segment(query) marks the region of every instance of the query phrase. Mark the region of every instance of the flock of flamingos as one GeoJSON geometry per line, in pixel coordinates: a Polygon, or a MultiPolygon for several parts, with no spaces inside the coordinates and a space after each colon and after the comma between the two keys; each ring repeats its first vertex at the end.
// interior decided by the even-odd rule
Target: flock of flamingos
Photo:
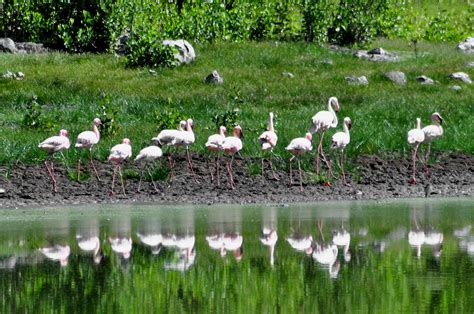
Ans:
{"type": "MultiPolygon", "coordinates": [[[[321,159],[328,167],[328,174],[333,177],[331,163],[325,156],[322,143],[325,132],[332,128],[337,128],[338,120],[336,113],[341,109],[337,97],[331,97],[328,102],[328,110],[320,111],[313,116],[311,126],[305,137],[296,138],[291,141],[286,148],[292,155],[290,162],[289,184],[292,185],[292,161],[297,157],[300,186],[300,190],[303,191],[302,182],[301,164],[299,156],[312,150],[312,133],[318,133],[319,141],[315,158],[317,175],[319,175],[321,159]]],[[[175,161],[170,151],[171,147],[185,147],[187,162],[195,182],[199,182],[193,169],[188,147],[195,142],[192,119],[180,122],[178,129],[163,130],[152,140],[157,144],[143,148],[135,158],[136,162],[142,161],[149,164],[163,156],[161,147],[168,146],[168,159],[170,170],[170,180],[173,181],[175,161]]],[[[235,190],[235,185],[232,166],[235,154],[243,148],[242,135],[242,128],[238,125],[234,127],[232,136],[226,136],[226,126],[220,126],[218,134],[210,135],[205,145],[209,151],[216,153],[215,168],[218,186],[220,186],[220,167],[219,163],[221,152],[230,155],[231,159],[226,164],[230,187],[235,190]]],[[[425,173],[429,173],[427,166],[431,141],[443,135],[443,119],[439,113],[435,112],[431,117],[433,124],[421,128],[421,118],[416,119],[416,128],[408,131],[408,143],[414,146],[412,157],[412,177],[409,182],[416,185],[416,164],[418,148],[423,143],[427,144],[424,160],[425,173]]],[[[52,190],[57,193],[57,182],[54,175],[54,168],[51,158],[54,153],[63,151],[70,147],[70,143],[67,130],[62,129],[58,136],[52,136],[39,144],[39,148],[45,149],[48,153],[48,158],[44,162],[52,183],[52,190]]],[[[123,138],[122,143],[112,147],[108,159],[116,163],[112,179],[111,195],[116,194],[114,189],[117,169],[121,177],[122,190],[125,196],[125,189],[121,169],[121,163],[132,156],[131,141],[127,138],[123,138]]],[[[92,155],[92,147],[100,141],[100,135],[98,126],[102,124],[100,118],[95,118],[93,122],[93,130],[81,132],[78,136],[75,146],[80,150],[80,157],[83,148],[88,148],[91,164],[97,179],[100,180],[92,155]]],[[[347,117],[343,119],[343,130],[334,134],[331,140],[331,147],[340,151],[339,165],[341,170],[343,183],[348,186],[344,171],[344,150],[350,141],[351,118],[347,117]]],[[[278,138],[274,128],[273,119],[273,113],[269,112],[269,118],[268,129],[259,136],[262,152],[270,151],[269,163],[274,180],[279,180],[275,174],[272,162],[273,150],[277,144],[278,138]]],[[[79,156],[77,168],[78,180],[80,179],[81,160],[79,156]]],[[[262,175],[264,170],[264,159],[262,155],[261,165],[262,175]]],[[[214,170],[211,169],[211,181],[214,181],[214,170]]],[[[143,170],[138,187],[139,191],[143,175],[143,170]]],[[[152,179],[153,186],[157,190],[155,183],[152,179]]]]}

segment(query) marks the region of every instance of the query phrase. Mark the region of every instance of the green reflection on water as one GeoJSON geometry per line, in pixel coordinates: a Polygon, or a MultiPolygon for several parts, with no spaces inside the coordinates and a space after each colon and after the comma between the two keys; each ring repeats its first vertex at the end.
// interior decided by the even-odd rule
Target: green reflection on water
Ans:
{"type": "Polygon", "coordinates": [[[115,311],[126,312],[191,311],[214,312],[398,312],[474,312],[474,238],[469,226],[474,223],[474,199],[452,199],[385,202],[355,202],[323,203],[282,207],[258,205],[239,206],[158,207],[148,205],[55,209],[0,212],[0,297],[2,301],[2,312],[32,312],[45,311],[78,312],[115,311]],[[334,248],[333,238],[338,232],[351,234],[349,247],[337,246],[337,256],[324,265],[316,258],[318,249],[334,248]],[[39,249],[68,247],[70,251],[65,260],[48,258],[39,249]],[[424,233],[424,242],[417,247],[409,244],[409,232],[424,233]],[[96,236],[99,249],[83,250],[86,238],[91,246],[96,236]],[[442,242],[429,244],[428,236],[442,234],[442,242]],[[128,239],[132,241],[132,250],[127,254],[128,239]],[[288,238],[299,250],[293,249],[288,238]]]}

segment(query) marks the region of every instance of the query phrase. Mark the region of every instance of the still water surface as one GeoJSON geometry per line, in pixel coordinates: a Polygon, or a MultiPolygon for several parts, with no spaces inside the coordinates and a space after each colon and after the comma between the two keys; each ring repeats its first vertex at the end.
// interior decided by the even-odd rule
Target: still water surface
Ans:
{"type": "Polygon", "coordinates": [[[474,312],[474,219],[474,199],[449,199],[445,200],[408,200],[388,202],[346,202],[293,205],[282,207],[262,205],[244,206],[204,206],[190,207],[138,205],[130,206],[79,207],[0,211],[0,288],[1,312],[104,312],[196,312],[385,312],[474,312]]]}

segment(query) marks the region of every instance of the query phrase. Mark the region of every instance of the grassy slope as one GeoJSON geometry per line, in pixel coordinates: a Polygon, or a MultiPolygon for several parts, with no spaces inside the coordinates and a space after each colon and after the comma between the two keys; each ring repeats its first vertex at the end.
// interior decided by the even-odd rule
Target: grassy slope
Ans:
{"type": "MultiPolygon", "coordinates": [[[[45,155],[37,149],[37,142],[58,132],[26,129],[21,126],[26,104],[36,94],[41,103],[48,104],[48,114],[58,117],[57,128],[68,128],[72,142],[80,131],[90,129],[101,91],[107,92],[120,110],[119,121],[123,126],[116,136],[102,139],[97,148],[97,159],[105,159],[111,146],[119,142],[123,136],[131,138],[135,153],[147,144],[149,139],[158,133],[154,120],[155,112],[170,102],[196,121],[197,144],[191,150],[203,152],[203,144],[209,135],[216,132],[210,117],[229,108],[239,107],[242,112],[241,124],[245,132],[244,155],[259,155],[257,135],[265,129],[268,112],[273,110],[277,116],[276,127],[280,138],[276,154],[286,158],[284,148],[291,138],[304,135],[309,127],[311,116],[320,110],[325,110],[329,96],[338,96],[342,109],[338,117],[350,116],[353,121],[352,139],[348,154],[352,156],[363,153],[404,152],[410,149],[406,143],[406,131],[414,126],[416,117],[421,117],[423,125],[429,123],[431,112],[438,111],[446,118],[445,136],[434,144],[434,150],[457,151],[474,153],[473,133],[474,94],[472,85],[452,81],[447,77],[450,72],[463,71],[474,77],[474,71],[465,66],[465,62],[473,59],[454,50],[453,44],[420,44],[421,57],[415,59],[410,47],[403,42],[383,41],[372,45],[400,51],[402,61],[395,63],[375,63],[359,60],[347,54],[334,53],[316,46],[302,43],[272,43],[222,44],[196,48],[198,56],[196,63],[174,69],[160,69],[155,77],[146,70],[125,69],[121,60],[111,55],[79,55],[51,54],[34,56],[0,54],[0,71],[22,71],[27,75],[24,81],[0,80],[0,146],[0,165],[18,160],[26,163],[40,161],[45,155]],[[405,87],[396,86],[383,77],[383,73],[390,70],[400,70],[406,72],[409,82],[405,87]],[[216,68],[226,81],[222,86],[205,85],[202,78],[216,68]],[[350,74],[368,76],[369,87],[348,85],[343,77],[350,74]],[[413,80],[421,73],[441,82],[434,86],[423,86],[413,80]],[[459,92],[448,89],[453,84],[460,84],[464,89],[459,92]],[[294,73],[294,79],[281,75],[285,70],[294,73]],[[334,60],[334,66],[320,62],[327,58],[334,60]]],[[[70,160],[75,160],[76,152],[72,149],[67,155],[70,160]]]]}

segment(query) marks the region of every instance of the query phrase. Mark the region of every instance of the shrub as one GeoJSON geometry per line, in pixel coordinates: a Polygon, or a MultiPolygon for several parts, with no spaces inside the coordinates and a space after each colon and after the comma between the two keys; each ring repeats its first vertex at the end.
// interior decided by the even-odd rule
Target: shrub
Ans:
{"type": "Polygon", "coordinates": [[[155,121],[157,125],[157,130],[160,131],[166,129],[176,129],[180,122],[187,119],[186,115],[174,107],[166,106],[166,108],[155,111],[155,121]]]}
{"type": "Polygon", "coordinates": [[[51,115],[47,113],[44,105],[39,104],[36,96],[33,96],[32,100],[26,105],[26,111],[23,117],[22,123],[24,127],[29,128],[45,130],[55,130],[56,126],[54,121],[56,120],[51,115]]]}
{"type": "Polygon", "coordinates": [[[98,103],[98,105],[95,116],[100,118],[102,123],[102,134],[107,136],[108,135],[115,135],[120,128],[120,124],[118,122],[119,116],[119,112],[116,106],[112,102],[109,95],[105,93],[101,93],[101,98],[98,103]]]}

